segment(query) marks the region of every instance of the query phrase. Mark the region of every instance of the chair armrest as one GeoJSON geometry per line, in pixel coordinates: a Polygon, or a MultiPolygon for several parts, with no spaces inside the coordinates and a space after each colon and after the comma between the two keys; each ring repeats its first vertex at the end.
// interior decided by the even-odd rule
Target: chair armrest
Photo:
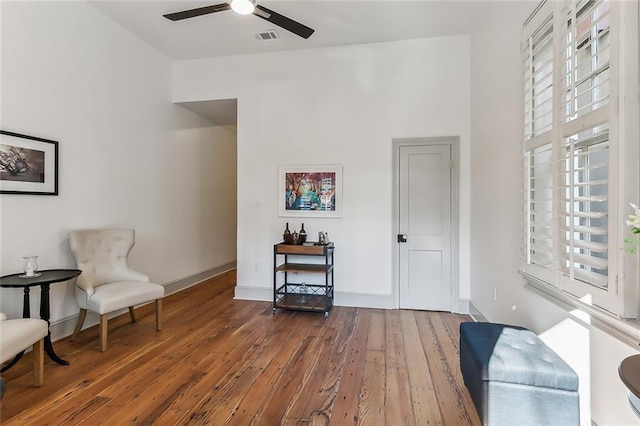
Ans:
{"type": "Polygon", "coordinates": [[[76,278],[76,285],[82,289],[87,293],[87,296],[91,296],[95,292],[92,281],[89,276],[89,275],[83,273],[76,278]]]}
{"type": "Polygon", "coordinates": [[[88,297],[91,297],[95,291],[94,287],[110,282],[129,281],[134,281],[149,282],[149,277],[143,273],[127,268],[122,268],[114,272],[104,274],[96,274],[89,271],[83,271],[83,273],[77,277],[76,285],[86,292],[88,297]]]}

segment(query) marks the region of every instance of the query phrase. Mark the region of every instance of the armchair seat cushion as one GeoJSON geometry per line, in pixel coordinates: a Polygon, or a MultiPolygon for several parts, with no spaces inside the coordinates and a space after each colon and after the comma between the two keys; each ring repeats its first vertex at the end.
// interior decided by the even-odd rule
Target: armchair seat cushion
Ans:
{"type": "Polygon", "coordinates": [[[103,314],[136,305],[145,303],[151,300],[160,299],[164,297],[164,287],[158,284],[146,282],[134,281],[122,281],[96,287],[93,295],[87,299],[87,305],[86,309],[96,313],[103,314]]]}
{"type": "Polygon", "coordinates": [[[48,333],[48,326],[46,321],[39,319],[25,318],[23,319],[13,319],[0,321],[0,363],[6,362],[22,351],[31,346],[36,342],[45,337],[48,333]]]}

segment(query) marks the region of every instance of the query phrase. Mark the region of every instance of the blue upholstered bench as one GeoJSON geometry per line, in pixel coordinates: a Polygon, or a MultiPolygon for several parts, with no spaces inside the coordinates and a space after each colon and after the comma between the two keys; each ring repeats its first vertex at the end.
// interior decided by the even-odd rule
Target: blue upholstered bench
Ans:
{"type": "Polygon", "coordinates": [[[463,377],[483,424],[494,426],[503,425],[560,426],[579,425],[578,375],[565,362],[532,332],[524,328],[502,324],[466,322],[460,325],[460,364],[463,377]]]}

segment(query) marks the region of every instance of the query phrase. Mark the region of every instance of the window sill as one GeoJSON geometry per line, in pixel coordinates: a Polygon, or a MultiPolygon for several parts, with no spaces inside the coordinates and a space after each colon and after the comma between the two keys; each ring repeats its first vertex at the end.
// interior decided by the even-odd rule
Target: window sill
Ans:
{"type": "Polygon", "coordinates": [[[526,279],[527,283],[525,287],[562,308],[567,310],[570,316],[579,322],[589,326],[593,326],[613,336],[637,349],[640,344],[640,321],[631,319],[622,319],[603,309],[586,303],[540,280],[533,276],[521,271],[521,275],[526,279]]]}

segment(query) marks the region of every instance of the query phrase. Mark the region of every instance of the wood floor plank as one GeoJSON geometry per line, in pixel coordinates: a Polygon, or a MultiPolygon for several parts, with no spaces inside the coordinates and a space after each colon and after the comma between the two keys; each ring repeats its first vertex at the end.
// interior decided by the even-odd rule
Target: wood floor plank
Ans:
{"type": "Polygon", "coordinates": [[[354,308],[339,307],[334,310],[338,312],[331,317],[330,321],[335,321],[338,329],[338,333],[334,341],[329,360],[327,364],[327,369],[324,373],[321,388],[323,394],[335,395],[341,380],[342,373],[345,363],[345,359],[348,353],[348,348],[352,338],[355,328],[355,321],[358,309],[354,308]]]}
{"type": "Polygon", "coordinates": [[[300,397],[296,398],[290,405],[287,415],[289,419],[294,419],[307,422],[313,422],[312,417],[319,415],[328,420],[329,414],[326,410],[333,402],[335,391],[332,389],[324,389],[322,386],[326,372],[330,370],[331,356],[333,347],[333,343],[338,335],[338,331],[335,326],[328,326],[319,340],[318,345],[318,356],[315,364],[311,366],[309,378],[300,390],[300,397]]]}
{"type": "Polygon", "coordinates": [[[384,351],[385,349],[386,336],[385,319],[384,311],[376,310],[372,310],[371,315],[370,326],[369,333],[367,341],[367,349],[371,350],[384,351]]]}
{"type": "Polygon", "coordinates": [[[331,424],[340,425],[357,424],[359,420],[359,410],[360,400],[366,356],[366,351],[367,339],[370,327],[371,312],[367,310],[358,311],[355,320],[355,325],[353,334],[349,341],[348,350],[334,404],[329,417],[331,424]]]}
{"type": "Polygon", "coordinates": [[[105,353],[100,352],[97,325],[83,330],[73,342],[68,338],[54,342],[56,352],[72,364],[62,367],[45,357],[44,384],[34,388],[30,354],[2,376],[6,381],[6,393],[0,404],[0,422],[4,425],[104,425],[123,424],[150,425],[222,424],[233,425],[411,425],[436,424],[476,426],[480,423],[459,371],[458,326],[469,316],[427,312],[334,307],[327,319],[318,314],[280,310],[273,316],[270,302],[234,300],[235,275],[233,271],[166,297],[163,302],[163,331],[156,331],[153,304],[135,308],[138,322],[132,323],[127,312],[109,320],[109,347],[105,353]]]}
{"type": "Polygon", "coordinates": [[[420,337],[414,313],[403,309],[400,314],[404,347],[407,365],[414,366],[424,366],[424,369],[416,368],[408,368],[407,371],[411,395],[411,402],[416,424],[420,425],[425,424],[435,424],[439,425],[444,424],[440,410],[436,393],[429,371],[429,364],[420,337]]]}
{"type": "Polygon", "coordinates": [[[448,335],[449,330],[444,329],[438,312],[422,312],[417,314],[417,321],[422,343],[425,349],[425,353],[429,354],[429,371],[435,388],[439,406],[445,424],[455,424],[476,425],[480,424],[474,408],[466,405],[465,399],[460,395],[468,392],[464,386],[461,387],[457,378],[459,361],[455,350],[446,344],[452,341],[452,337],[448,335]]]}
{"type": "Polygon", "coordinates": [[[359,411],[359,424],[369,426],[384,425],[385,417],[385,389],[386,385],[385,362],[385,355],[384,351],[376,350],[367,350],[365,364],[363,374],[363,378],[359,411]]]}
{"type": "Polygon", "coordinates": [[[305,366],[315,363],[318,355],[317,350],[320,340],[316,337],[307,336],[303,338],[297,350],[292,355],[287,365],[281,372],[278,382],[278,391],[272,393],[267,403],[258,420],[263,424],[279,424],[284,421],[292,400],[300,396],[299,392],[309,376],[309,371],[305,366]]]}
{"type": "Polygon", "coordinates": [[[385,395],[385,424],[394,425],[416,425],[411,402],[411,392],[407,370],[408,366],[405,357],[402,329],[400,318],[400,311],[390,311],[385,312],[386,322],[386,348],[385,371],[386,380],[385,395]]]}
{"type": "Polygon", "coordinates": [[[449,397],[454,400],[459,410],[457,413],[459,418],[472,424],[476,424],[480,421],[476,411],[473,407],[473,402],[464,384],[464,381],[460,370],[459,357],[459,325],[462,320],[460,315],[439,312],[432,316],[432,321],[436,326],[438,330],[443,330],[438,335],[438,339],[446,355],[443,361],[443,369],[447,371],[450,378],[450,385],[449,389],[453,394],[449,397]]]}

